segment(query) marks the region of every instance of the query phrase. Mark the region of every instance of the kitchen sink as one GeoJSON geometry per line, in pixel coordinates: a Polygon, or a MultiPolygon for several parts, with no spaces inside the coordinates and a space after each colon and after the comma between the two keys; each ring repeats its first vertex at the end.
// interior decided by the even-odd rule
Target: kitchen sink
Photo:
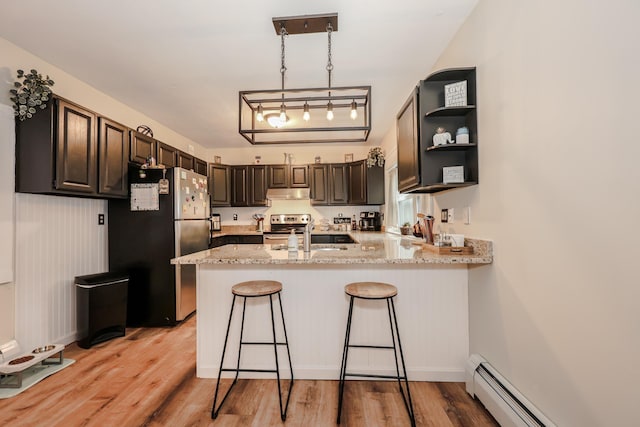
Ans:
{"type": "Polygon", "coordinates": [[[314,248],[312,244],[312,246],[311,249],[317,251],[334,251],[347,250],[347,247],[341,246],[324,247],[320,247],[314,248]]]}
{"type": "MultiPolygon", "coordinates": [[[[336,251],[345,250],[349,249],[345,246],[342,246],[322,244],[311,244],[311,251],[336,251]]],[[[288,246],[285,244],[278,244],[276,245],[271,245],[270,248],[272,250],[288,250],[288,246]]],[[[303,250],[303,246],[299,245],[297,250],[303,250]]]]}

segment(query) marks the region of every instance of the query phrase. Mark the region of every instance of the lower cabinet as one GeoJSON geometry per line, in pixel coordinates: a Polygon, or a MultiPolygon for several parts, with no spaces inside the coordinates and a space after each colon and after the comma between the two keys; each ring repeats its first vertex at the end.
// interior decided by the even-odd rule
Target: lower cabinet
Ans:
{"type": "Polygon", "coordinates": [[[229,244],[262,244],[263,240],[262,235],[256,235],[228,235],[216,237],[212,238],[210,243],[209,248],[213,248],[223,246],[229,244]]]}

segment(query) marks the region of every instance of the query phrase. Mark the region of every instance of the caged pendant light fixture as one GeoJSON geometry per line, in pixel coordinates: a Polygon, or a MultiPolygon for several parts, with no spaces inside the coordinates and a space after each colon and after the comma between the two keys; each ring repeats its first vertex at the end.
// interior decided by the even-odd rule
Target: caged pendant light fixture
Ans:
{"type": "Polygon", "coordinates": [[[338,30],[338,13],[328,14],[273,18],[273,25],[281,40],[281,89],[239,91],[239,133],[252,144],[328,143],[333,142],[363,142],[367,140],[371,129],[371,86],[332,87],[333,64],[332,59],[332,33],[338,30]],[[327,32],[327,66],[328,86],[290,89],[285,89],[285,77],[287,69],[285,65],[285,38],[290,35],[327,32]]]}

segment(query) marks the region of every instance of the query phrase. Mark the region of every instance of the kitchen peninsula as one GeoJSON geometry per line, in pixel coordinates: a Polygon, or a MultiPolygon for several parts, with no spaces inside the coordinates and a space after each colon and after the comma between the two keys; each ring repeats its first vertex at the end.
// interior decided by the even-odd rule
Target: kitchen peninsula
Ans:
{"type": "MultiPolygon", "coordinates": [[[[231,287],[238,282],[249,280],[277,280],[283,283],[282,300],[295,376],[301,379],[338,379],[348,304],[343,288],[347,283],[357,281],[379,281],[391,283],[397,287],[396,307],[405,357],[410,380],[435,381],[463,381],[465,363],[468,357],[468,310],[467,291],[469,266],[489,264],[493,261],[491,241],[466,239],[466,245],[475,247],[473,255],[438,255],[422,249],[417,239],[385,233],[365,232],[351,232],[355,244],[312,244],[311,252],[276,250],[267,245],[251,244],[222,246],[171,260],[175,264],[196,264],[197,270],[197,377],[216,378],[232,298],[231,287]]],[[[383,301],[369,301],[363,309],[354,311],[353,343],[383,344],[392,342],[383,301]]],[[[271,335],[268,306],[263,300],[249,300],[245,323],[245,340],[259,341],[271,335]]],[[[381,374],[389,374],[395,370],[392,353],[371,352],[361,349],[350,354],[350,362],[355,369],[381,374]]],[[[273,364],[273,349],[259,347],[242,353],[243,367],[263,370],[273,364]]],[[[234,319],[229,342],[225,365],[237,359],[237,342],[239,334],[239,319],[234,319]]],[[[243,374],[258,378],[262,374],[243,374]]]]}

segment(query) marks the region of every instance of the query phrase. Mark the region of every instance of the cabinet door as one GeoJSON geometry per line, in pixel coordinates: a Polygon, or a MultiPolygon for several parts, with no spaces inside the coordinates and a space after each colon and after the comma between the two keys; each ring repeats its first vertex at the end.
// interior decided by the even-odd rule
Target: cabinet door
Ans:
{"type": "Polygon", "coordinates": [[[208,188],[210,195],[210,200],[211,206],[229,206],[231,203],[231,170],[228,166],[216,164],[209,164],[208,184],[208,188]]]}
{"type": "Polygon", "coordinates": [[[418,127],[420,123],[417,116],[417,89],[405,103],[397,116],[397,142],[398,164],[398,190],[401,192],[409,190],[419,186],[421,181],[420,170],[419,131],[418,127]]]}
{"type": "Polygon", "coordinates": [[[295,188],[309,188],[309,165],[290,165],[290,187],[295,188]]]}
{"type": "Polygon", "coordinates": [[[178,151],[177,156],[178,156],[177,165],[182,168],[189,170],[194,170],[195,168],[195,161],[194,157],[190,154],[186,153],[182,151],[178,151]]]}
{"type": "Polygon", "coordinates": [[[357,161],[359,162],[349,163],[349,204],[356,205],[361,205],[366,204],[367,187],[366,174],[366,168],[365,161],[357,161]]]}
{"type": "Polygon", "coordinates": [[[346,205],[348,202],[348,169],[346,164],[331,164],[329,167],[329,204],[334,205],[346,205]]]}
{"type": "Polygon", "coordinates": [[[99,149],[98,162],[98,192],[101,194],[126,197],[128,194],[128,183],[129,133],[127,128],[123,125],[117,123],[105,118],[99,117],[98,145],[99,149]]]}
{"type": "Polygon", "coordinates": [[[320,165],[314,164],[310,166],[310,196],[312,205],[327,205],[329,201],[328,172],[328,165],[320,165]]]}
{"type": "Polygon", "coordinates": [[[263,165],[259,166],[249,166],[249,195],[250,199],[249,204],[251,206],[266,206],[267,204],[266,194],[267,188],[267,177],[266,166],[263,165]]]}
{"type": "Polygon", "coordinates": [[[168,168],[177,166],[177,149],[169,145],[159,141],[157,141],[157,154],[156,159],[158,164],[166,166],[168,168]]]}
{"type": "Polygon", "coordinates": [[[248,191],[247,193],[248,185],[248,166],[234,166],[231,168],[232,182],[232,193],[231,206],[248,206],[249,204],[248,191]]]}
{"type": "Polygon", "coordinates": [[[289,165],[267,165],[268,181],[268,188],[289,188],[289,165]]]}
{"type": "Polygon", "coordinates": [[[142,134],[136,131],[131,131],[130,160],[135,163],[142,164],[146,163],[148,156],[156,156],[156,141],[151,137],[142,134]]]}
{"type": "Polygon", "coordinates": [[[195,166],[195,172],[199,174],[207,176],[207,162],[198,158],[194,158],[195,166]]]}
{"type": "Polygon", "coordinates": [[[59,190],[68,190],[86,193],[95,193],[97,188],[96,149],[95,126],[96,115],[79,107],[60,100],[58,106],[57,151],[57,161],[55,187],[59,190]]]}

